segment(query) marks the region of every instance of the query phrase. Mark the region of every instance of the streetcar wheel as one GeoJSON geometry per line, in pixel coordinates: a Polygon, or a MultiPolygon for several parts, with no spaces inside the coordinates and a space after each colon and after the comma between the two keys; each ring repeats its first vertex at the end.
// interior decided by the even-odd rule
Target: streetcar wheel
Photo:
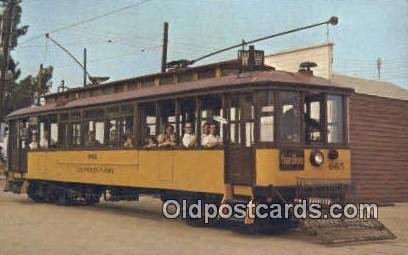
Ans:
{"type": "Polygon", "coordinates": [[[99,203],[100,197],[100,195],[95,194],[91,194],[93,195],[85,196],[85,201],[86,205],[93,205],[99,203]]]}
{"type": "Polygon", "coordinates": [[[69,192],[66,191],[62,189],[59,189],[57,192],[55,200],[55,203],[58,205],[64,205],[62,206],[70,205],[72,204],[72,200],[70,196],[69,197],[69,192]]]}
{"type": "Polygon", "coordinates": [[[31,182],[29,185],[27,192],[28,197],[35,202],[39,202],[37,203],[43,202],[46,200],[39,190],[38,184],[34,182],[31,182]]]}

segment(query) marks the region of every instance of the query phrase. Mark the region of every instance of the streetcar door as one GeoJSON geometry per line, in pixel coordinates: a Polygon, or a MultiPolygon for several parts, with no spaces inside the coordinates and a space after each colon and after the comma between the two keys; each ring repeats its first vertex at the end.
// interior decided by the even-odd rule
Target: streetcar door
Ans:
{"type": "Polygon", "coordinates": [[[26,156],[27,150],[26,146],[27,144],[26,142],[28,129],[27,126],[27,122],[23,120],[19,121],[13,121],[10,127],[10,137],[9,135],[10,151],[7,152],[10,153],[10,170],[21,172],[25,172],[26,170],[27,154],[26,156]]]}
{"type": "Polygon", "coordinates": [[[225,153],[226,157],[226,181],[231,184],[250,185],[253,183],[254,175],[254,150],[253,146],[254,136],[254,107],[252,101],[252,94],[243,94],[232,96],[230,99],[228,110],[229,128],[229,135],[225,153]]]}
{"type": "Polygon", "coordinates": [[[19,169],[19,130],[19,126],[18,121],[15,121],[15,120],[10,122],[9,129],[8,148],[7,152],[9,161],[9,170],[15,170],[19,169]]]}

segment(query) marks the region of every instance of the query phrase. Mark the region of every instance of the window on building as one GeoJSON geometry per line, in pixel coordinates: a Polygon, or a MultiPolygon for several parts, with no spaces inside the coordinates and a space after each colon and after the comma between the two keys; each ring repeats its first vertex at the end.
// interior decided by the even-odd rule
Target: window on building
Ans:
{"type": "Polygon", "coordinates": [[[344,119],[343,96],[329,95],[327,98],[327,131],[328,143],[344,143],[344,122],[343,117],[344,119]]]}

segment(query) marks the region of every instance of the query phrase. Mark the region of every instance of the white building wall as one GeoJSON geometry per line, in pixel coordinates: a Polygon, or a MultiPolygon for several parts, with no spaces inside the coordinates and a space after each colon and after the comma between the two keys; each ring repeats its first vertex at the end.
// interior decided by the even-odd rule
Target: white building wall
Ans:
{"type": "Polygon", "coordinates": [[[326,43],[324,44],[316,45],[308,47],[289,50],[284,51],[271,54],[265,56],[265,64],[274,67],[278,70],[293,72],[297,72],[299,69],[299,65],[303,62],[309,61],[310,62],[315,62],[318,66],[313,69],[315,75],[323,78],[330,79],[332,78],[333,49],[333,43],[326,43]]]}

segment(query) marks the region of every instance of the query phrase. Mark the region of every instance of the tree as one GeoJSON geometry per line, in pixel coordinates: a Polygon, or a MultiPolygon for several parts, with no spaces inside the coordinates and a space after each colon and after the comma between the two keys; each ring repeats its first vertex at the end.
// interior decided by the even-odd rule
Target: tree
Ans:
{"type": "Polygon", "coordinates": [[[28,106],[33,105],[36,97],[40,97],[47,93],[52,86],[52,82],[51,81],[53,73],[53,66],[49,66],[42,69],[42,73],[41,71],[35,76],[29,75],[22,79],[17,83],[13,84],[10,91],[10,94],[6,96],[5,104],[6,106],[6,112],[9,113],[17,109],[28,106]]]}
{"type": "Polygon", "coordinates": [[[28,26],[20,26],[22,9],[20,6],[18,1],[14,0],[0,0],[2,7],[2,12],[0,13],[1,31],[1,46],[0,61],[1,65],[0,76],[0,120],[1,120],[6,109],[11,106],[5,104],[5,95],[10,95],[17,79],[20,75],[20,71],[17,67],[17,63],[12,59],[9,53],[17,46],[18,38],[26,34],[28,26]]]}

